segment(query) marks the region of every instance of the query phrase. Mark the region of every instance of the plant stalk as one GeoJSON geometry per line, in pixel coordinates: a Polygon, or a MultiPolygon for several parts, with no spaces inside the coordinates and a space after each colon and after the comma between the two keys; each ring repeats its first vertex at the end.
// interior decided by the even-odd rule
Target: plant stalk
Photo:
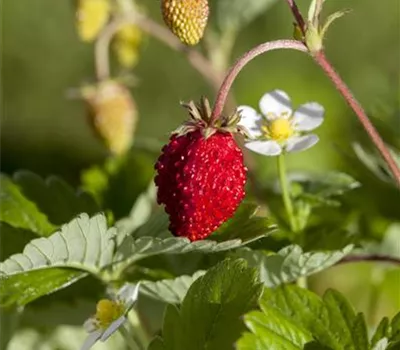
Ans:
{"type": "Polygon", "coordinates": [[[132,334],[123,326],[122,325],[119,329],[120,332],[127,344],[130,350],[145,350],[144,345],[143,347],[139,339],[132,333],[132,334]]]}
{"type": "Polygon", "coordinates": [[[230,90],[234,81],[240,72],[251,60],[260,55],[269,51],[280,49],[291,49],[303,52],[307,52],[307,48],[302,42],[294,40],[277,40],[260,44],[251,50],[247,52],[237,60],[235,64],[231,67],[219,89],[211,116],[211,123],[215,122],[221,115],[227,99],[230,90]]]}
{"type": "Polygon", "coordinates": [[[288,216],[290,227],[292,232],[296,232],[296,225],[294,215],[294,211],[288,187],[288,182],[286,176],[286,170],[285,163],[284,154],[280,154],[277,158],[277,163],[280,185],[282,193],[282,197],[287,216],[288,216]]]}
{"type": "MultiPolygon", "coordinates": [[[[390,152],[384,142],[368,117],[360,103],[357,101],[348,87],[327,59],[323,50],[322,50],[313,55],[313,57],[316,62],[324,71],[352,109],[358,118],[372,142],[376,147],[387,164],[394,177],[394,178],[400,188],[400,170],[390,152]]],[[[290,8],[294,17],[303,33],[304,35],[306,28],[304,19],[299,10],[294,0],[286,0],[286,1],[290,8]]]]}

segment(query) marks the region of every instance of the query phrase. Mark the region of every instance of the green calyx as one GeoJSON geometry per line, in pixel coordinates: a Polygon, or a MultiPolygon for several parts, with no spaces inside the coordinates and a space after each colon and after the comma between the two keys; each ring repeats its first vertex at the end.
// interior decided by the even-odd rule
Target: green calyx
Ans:
{"type": "Polygon", "coordinates": [[[341,10],[334,13],[329,16],[324,23],[320,23],[321,14],[325,0],[312,0],[308,13],[307,25],[306,27],[304,40],[309,50],[312,54],[316,53],[322,50],[323,46],[323,42],[327,31],[331,24],[337,19],[351,11],[348,9],[341,10]]]}
{"type": "Polygon", "coordinates": [[[208,98],[202,97],[199,104],[195,104],[192,100],[188,103],[181,103],[181,105],[189,111],[189,119],[172,133],[181,136],[199,129],[205,138],[212,136],[217,131],[229,133],[237,133],[246,134],[246,130],[238,124],[240,120],[240,114],[236,111],[232,115],[226,116],[222,116],[212,123],[211,118],[212,112],[208,98]]]}

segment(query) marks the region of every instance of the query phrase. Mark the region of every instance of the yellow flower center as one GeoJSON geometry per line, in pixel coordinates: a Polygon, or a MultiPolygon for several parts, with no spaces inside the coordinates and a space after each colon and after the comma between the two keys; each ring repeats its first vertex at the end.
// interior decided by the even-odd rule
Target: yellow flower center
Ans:
{"type": "Polygon", "coordinates": [[[267,126],[263,126],[262,128],[264,132],[268,137],[268,138],[272,139],[276,141],[284,141],[288,139],[289,137],[293,135],[294,131],[292,126],[290,120],[282,118],[278,118],[278,119],[271,121],[267,126]]]}
{"type": "Polygon", "coordinates": [[[96,314],[95,316],[101,328],[106,328],[114,321],[119,318],[123,314],[124,310],[123,304],[119,302],[114,301],[107,299],[102,299],[97,303],[96,310],[96,314]]]}

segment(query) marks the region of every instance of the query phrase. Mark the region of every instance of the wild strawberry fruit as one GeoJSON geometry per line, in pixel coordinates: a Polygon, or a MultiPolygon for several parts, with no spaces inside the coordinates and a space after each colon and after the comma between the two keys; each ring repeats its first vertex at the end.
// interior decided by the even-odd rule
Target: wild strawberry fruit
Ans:
{"type": "Polygon", "coordinates": [[[175,235],[187,237],[192,241],[203,239],[208,236],[233,215],[245,195],[246,169],[243,163],[243,154],[233,138],[232,132],[244,132],[243,128],[236,125],[240,118],[236,113],[230,117],[221,118],[215,123],[210,122],[210,108],[207,100],[203,99],[199,107],[192,102],[182,105],[189,110],[190,120],[185,123],[172,135],[168,144],[162,148],[162,153],[155,166],[157,173],[155,183],[158,188],[157,197],[158,204],[164,204],[166,213],[169,214],[170,222],[169,230],[175,235]]]}
{"type": "Polygon", "coordinates": [[[206,27],[209,14],[209,9],[208,0],[162,0],[161,3],[162,14],[166,24],[175,35],[184,43],[188,45],[194,45],[198,43],[203,36],[205,28],[206,27]]]}
{"type": "Polygon", "coordinates": [[[118,82],[113,80],[105,80],[93,86],[87,86],[82,89],[82,93],[88,108],[89,121],[95,132],[100,138],[111,153],[115,155],[121,155],[126,153],[130,148],[133,142],[137,122],[138,118],[136,105],[129,91],[125,86],[118,82]]]}

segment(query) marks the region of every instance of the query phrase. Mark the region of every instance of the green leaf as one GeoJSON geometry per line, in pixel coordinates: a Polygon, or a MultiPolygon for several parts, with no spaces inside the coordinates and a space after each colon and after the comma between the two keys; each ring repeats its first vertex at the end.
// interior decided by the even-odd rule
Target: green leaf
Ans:
{"type": "Polygon", "coordinates": [[[174,279],[166,279],[154,282],[148,281],[142,282],[140,288],[140,292],[145,295],[152,298],[166,303],[175,304],[180,304],[185,296],[189,288],[193,283],[196,280],[201,276],[205,274],[205,271],[198,271],[192,276],[185,276],[187,275],[180,276],[174,279]]]}
{"type": "Polygon", "coordinates": [[[208,254],[226,251],[242,246],[248,243],[239,239],[236,239],[223,242],[218,242],[210,240],[202,240],[191,242],[188,238],[178,237],[161,238],[145,236],[137,238],[128,235],[118,247],[117,251],[114,258],[114,263],[120,263],[119,270],[120,268],[121,273],[132,264],[138,261],[152,256],[164,254],[171,255],[191,253],[197,252],[198,253],[208,254]]]}
{"type": "Polygon", "coordinates": [[[14,182],[19,186],[26,197],[37,205],[41,212],[47,215],[50,222],[56,225],[61,225],[71,220],[77,215],[81,213],[86,213],[91,216],[101,211],[93,198],[87,193],[80,190],[77,191],[61,179],[54,176],[51,176],[45,179],[29,171],[19,171],[13,175],[14,182]]]}
{"type": "Polygon", "coordinates": [[[342,195],[349,191],[357,188],[362,185],[348,174],[337,172],[331,172],[320,175],[296,174],[294,180],[296,181],[296,185],[301,187],[296,189],[297,193],[296,199],[304,200],[312,206],[327,205],[336,205],[341,203],[331,199],[333,197],[342,195]]]}
{"type": "Polygon", "coordinates": [[[41,212],[39,210],[36,205],[25,197],[22,193],[20,187],[15,184],[5,175],[1,174],[0,177],[0,220],[14,227],[29,230],[41,236],[47,236],[56,229],[49,221],[47,217],[41,212]]]}
{"type": "Polygon", "coordinates": [[[386,338],[381,338],[372,348],[372,350],[387,350],[388,348],[388,339],[386,338]]]}
{"type": "Polygon", "coordinates": [[[248,202],[243,202],[239,207],[234,216],[222,225],[210,238],[220,242],[239,238],[248,242],[267,236],[277,230],[277,226],[271,222],[271,220],[265,217],[257,216],[257,213],[259,208],[257,204],[248,202]]]}
{"type": "Polygon", "coordinates": [[[11,255],[17,253],[23,249],[25,245],[29,243],[32,239],[37,238],[37,235],[31,231],[13,227],[3,222],[0,222],[0,261],[4,260],[11,255]]]}
{"type": "Polygon", "coordinates": [[[137,228],[141,227],[148,222],[152,211],[152,207],[155,202],[156,190],[154,184],[152,183],[147,191],[141,194],[136,201],[128,217],[121,219],[115,223],[116,228],[121,232],[124,232],[124,235],[133,233],[137,228]]]}
{"type": "MultiPolygon", "coordinates": [[[[357,157],[363,165],[367,168],[379,179],[387,183],[391,184],[396,185],[396,182],[393,176],[386,163],[379,154],[375,151],[370,151],[359,143],[353,143],[353,149],[357,157]]],[[[388,145],[386,145],[390,152],[397,165],[400,166],[400,151],[388,145]]]]}
{"type": "Polygon", "coordinates": [[[39,270],[34,270],[28,273],[22,273],[10,277],[0,276],[1,285],[0,286],[0,306],[3,307],[19,306],[24,305],[42,296],[56,291],[63,288],[67,287],[71,284],[86,276],[84,272],[77,270],[70,269],[52,268],[53,269],[39,270]]]}
{"type": "Polygon", "coordinates": [[[278,312],[272,309],[267,309],[262,312],[258,311],[249,312],[245,317],[245,323],[246,325],[252,333],[245,333],[242,338],[238,341],[237,346],[238,350],[266,349],[287,350],[300,350],[308,342],[312,340],[312,336],[310,332],[283,316],[278,312]]]}
{"type": "Polygon", "coordinates": [[[213,7],[217,26],[220,32],[231,31],[239,32],[242,28],[254,20],[255,18],[263,13],[277,1],[275,0],[250,0],[246,1],[240,0],[218,0],[213,7]]]}
{"type": "Polygon", "coordinates": [[[179,311],[175,306],[168,307],[165,317],[163,330],[164,348],[169,350],[190,349],[230,349],[239,336],[244,327],[241,316],[255,307],[262,290],[254,270],[247,267],[243,260],[225,260],[209,270],[206,274],[195,281],[190,288],[179,311]]]}
{"type": "Polygon", "coordinates": [[[258,268],[261,280],[265,286],[272,287],[282,284],[292,282],[303,276],[308,276],[323,270],[335,264],[345,256],[352,250],[353,246],[348,244],[343,250],[327,251],[303,252],[302,248],[297,245],[291,245],[282,249],[277,253],[266,254],[267,252],[251,250],[247,248],[243,248],[234,253],[233,255],[246,259],[250,266],[258,268]]]}
{"type": "Polygon", "coordinates": [[[147,348],[149,350],[164,350],[164,343],[161,337],[157,336],[156,337],[152,339],[152,340],[147,348]]]}
{"type": "Polygon", "coordinates": [[[261,310],[250,313],[245,316],[246,324],[251,333],[245,333],[238,343],[240,349],[250,349],[249,344],[262,344],[256,349],[302,349],[361,350],[370,348],[367,333],[364,317],[361,313],[357,315],[343,296],[336,291],[328,290],[322,299],[310,291],[293,285],[276,287],[275,289],[265,288],[260,303],[261,310]]]}
{"type": "Polygon", "coordinates": [[[24,249],[23,254],[15,254],[0,264],[0,277],[2,281],[0,288],[0,305],[13,303],[24,304],[40,296],[65,286],[75,280],[82,277],[88,272],[96,275],[100,273],[101,269],[111,263],[115,244],[114,240],[115,228],[108,229],[104,215],[98,214],[90,219],[85,213],[67,224],[62,226],[60,230],[49,237],[36,239],[30,242],[24,249]]]}
{"type": "Polygon", "coordinates": [[[373,335],[371,341],[371,345],[374,346],[383,338],[387,337],[389,334],[389,321],[388,317],[384,317],[380,322],[377,327],[374,334],[373,335]]]}
{"type": "Polygon", "coordinates": [[[166,308],[164,318],[162,331],[164,347],[166,349],[175,349],[181,341],[182,335],[181,336],[182,328],[182,324],[179,309],[174,305],[169,304],[166,308]]]}

